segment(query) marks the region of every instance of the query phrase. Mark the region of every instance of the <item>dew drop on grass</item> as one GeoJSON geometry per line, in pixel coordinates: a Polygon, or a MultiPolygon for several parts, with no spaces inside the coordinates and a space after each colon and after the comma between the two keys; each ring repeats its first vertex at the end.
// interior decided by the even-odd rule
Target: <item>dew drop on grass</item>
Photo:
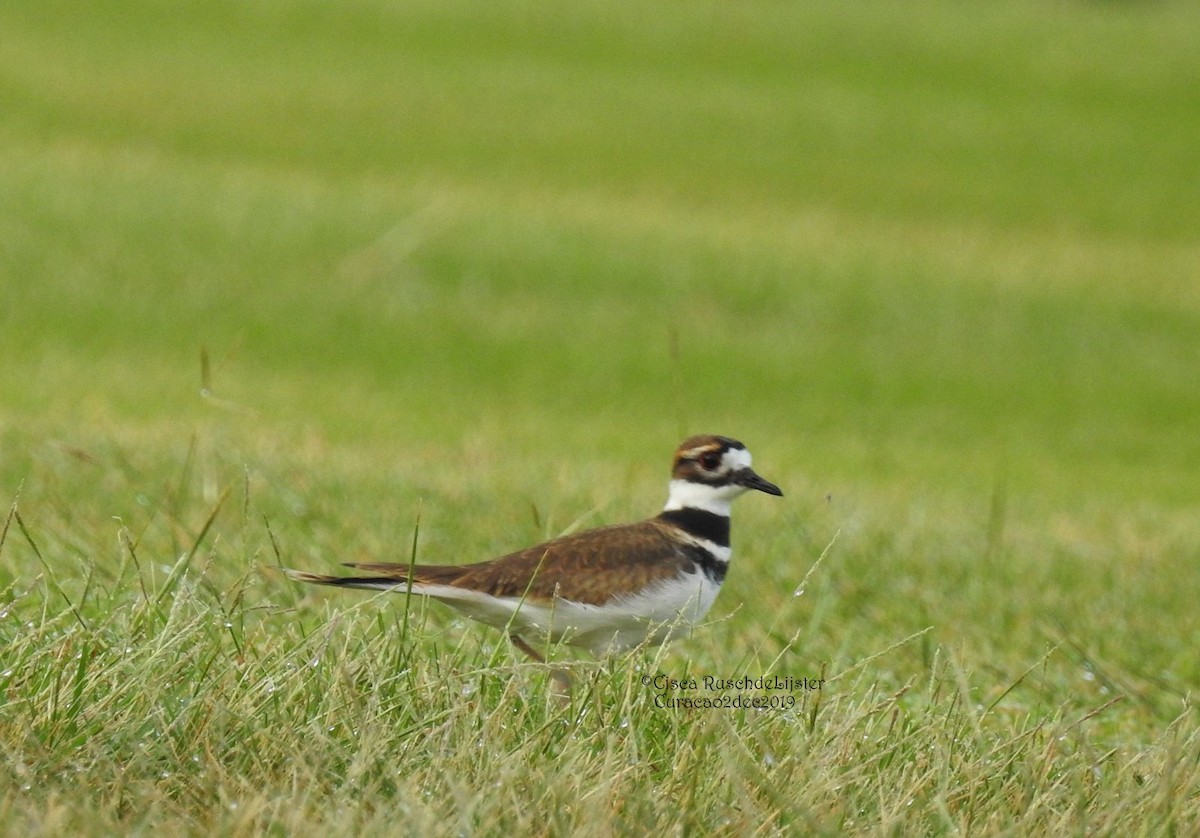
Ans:
{"type": "Polygon", "coordinates": [[[793,592],[793,597],[799,597],[805,594],[805,587],[799,587],[793,592]]]}

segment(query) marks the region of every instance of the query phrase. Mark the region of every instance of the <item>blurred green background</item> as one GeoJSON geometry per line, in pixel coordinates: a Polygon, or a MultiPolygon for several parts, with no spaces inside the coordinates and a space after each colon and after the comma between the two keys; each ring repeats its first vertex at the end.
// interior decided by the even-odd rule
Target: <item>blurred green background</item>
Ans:
{"type": "MultiPolygon", "coordinates": [[[[747,441],[763,473],[789,490],[785,510],[747,503],[744,521],[785,541],[796,564],[809,562],[837,529],[908,527],[961,546],[956,563],[1012,542],[1026,560],[1143,554],[1151,531],[1184,532],[1169,554],[1179,559],[1194,547],[1200,432],[1200,10],[1191,3],[504,3],[268,0],[97,4],[50,0],[0,5],[0,470],[7,498],[21,489],[28,517],[55,533],[129,517],[193,448],[213,459],[209,485],[264,475],[257,502],[301,521],[291,546],[334,560],[343,548],[378,555],[411,526],[418,503],[453,533],[433,544],[479,557],[565,526],[590,509],[605,521],[650,513],[661,501],[670,450],[684,434],[719,431],[747,441]]],[[[94,556],[84,537],[63,537],[62,558],[94,556]]],[[[792,564],[772,570],[786,587],[800,574],[792,564]]],[[[10,546],[9,574],[28,578],[10,546]]]]}
{"type": "MultiPolygon", "coordinates": [[[[1054,503],[1194,504],[1200,453],[1200,254],[1200,64],[1194,46],[1200,15],[1191,4],[983,4],[575,3],[205,2],[5,3],[0,9],[0,191],[2,420],[8,434],[68,436],[200,422],[221,408],[199,400],[201,350],[210,354],[212,392],[257,412],[236,422],[266,437],[310,432],[345,446],[381,447],[391,459],[452,448],[471,436],[562,467],[578,458],[661,463],[681,433],[712,430],[746,438],[768,471],[802,471],[823,491],[853,484],[933,492],[986,492],[1000,468],[1016,490],[1050,493],[1054,503]]],[[[10,441],[4,478],[20,480],[10,441]]]]}

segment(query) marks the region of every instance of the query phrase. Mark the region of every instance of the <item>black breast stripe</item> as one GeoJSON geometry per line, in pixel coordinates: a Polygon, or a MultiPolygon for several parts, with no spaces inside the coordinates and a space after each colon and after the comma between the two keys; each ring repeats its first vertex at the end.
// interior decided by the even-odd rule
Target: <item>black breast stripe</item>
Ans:
{"type": "MultiPolygon", "coordinates": [[[[719,585],[724,581],[728,568],[728,563],[718,560],[706,549],[697,545],[688,545],[680,548],[681,553],[691,559],[704,575],[713,583],[719,585]]],[[[689,572],[694,572],[693,568],[689,568],[689,572]]]]}
{"type": "Polygon", "coordinates": [[[695,508],[684,508],[660,513],[659,518],[698,538],[704,539],[720,547],[730,547],[730,517],[695,508]]]}

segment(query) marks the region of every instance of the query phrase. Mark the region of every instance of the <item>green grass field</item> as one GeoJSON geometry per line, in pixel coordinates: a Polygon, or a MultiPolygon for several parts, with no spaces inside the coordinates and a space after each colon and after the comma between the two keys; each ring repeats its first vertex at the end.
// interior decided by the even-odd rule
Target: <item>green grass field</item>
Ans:
{"type": "Polygon", "coordinates": [[[1190,3],[629,3],[145,0],[114,3],[0,2],[0,821],[6,834],[1118,834],[1192,834],[1200,826],[1200,111],[1200,11],[1190,3]],[[549,699],[547,671],[514,653],[499,633],[404,597],[298,588],[269,569],[276,564],[324,572],[350,560],[475,561],[578,527],[643,518],[663,503],[671,448],[696,431],[738,436],[787,496],[739,501],[730,578],[706,626],[668,648],[579,664],[570,706],[549,699]],[[824,678],[821,690],[706,686],[703,678],[824,678]],[[773,700],[771,709],[664,707],[665,699],[773,700]],[[685,682],[664,693],[655,675],[685,682]]]}

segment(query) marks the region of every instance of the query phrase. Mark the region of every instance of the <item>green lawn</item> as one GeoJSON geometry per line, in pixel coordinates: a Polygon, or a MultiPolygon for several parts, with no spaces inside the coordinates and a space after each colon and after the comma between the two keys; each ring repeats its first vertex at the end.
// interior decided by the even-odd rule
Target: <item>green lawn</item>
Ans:
{"type": "Polygon", "coordinates": [[[1188,3],[631,3],[141,0],[111,4],[0,2],[0,821],[11,834],[693,833],[1192,833],[1200,825],[1200,282],[1200,10],[1188,3]],[[342,560],[399,560],[476,561],[576,527],[641,518],[662,505],[672,446],[696,431],[736,435],[787,496],[738,503],[734,566],[708,626],[669,648],[579,664],[572,705],[548,700],[548,673],[513,653],[498,633],[401,597],[300,589],[267,568],[278,564],[325,572],[342,560]],[[699,683],[666,698],[774,698],[776,708],[665,709],[656,676],[699,683]],[[705,687],[703,676],[825,678],[821,690],[705,687]]]}

